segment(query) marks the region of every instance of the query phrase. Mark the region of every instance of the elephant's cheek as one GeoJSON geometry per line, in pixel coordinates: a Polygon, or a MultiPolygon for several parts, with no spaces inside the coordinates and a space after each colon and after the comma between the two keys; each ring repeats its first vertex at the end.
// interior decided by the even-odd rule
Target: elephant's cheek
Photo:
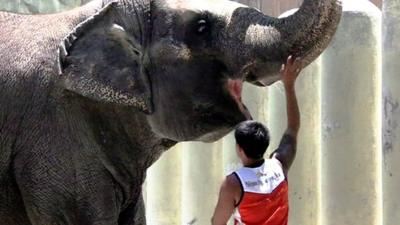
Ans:
{"type": "Polygon", "coordinates": [[[176,96],[172,93],[168,92],[157,93],[154,97],[154,105],[155,110],[153,114],[147,116],[148,123],[149,123],[154,133],[161,137],[176,141],[182,141],[188,138],[193,137],[193,132],[187,121],[192,118],[191,110],[185,103],[185,96],[176,96]]]}

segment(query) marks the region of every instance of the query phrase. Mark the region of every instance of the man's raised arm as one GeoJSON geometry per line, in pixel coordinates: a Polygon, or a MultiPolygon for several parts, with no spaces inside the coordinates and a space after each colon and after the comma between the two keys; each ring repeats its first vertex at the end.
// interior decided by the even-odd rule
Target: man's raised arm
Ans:
{"type": "Polygon", "coordinates": [[[287,128],[282,138],[278,149],[273,152],[272,157],[278,159],[281,163],[286,175],[295,157],[296,153],[296,148],[297,136],[300,126],[300,115],[295,90],[295,83],[299,73],[301,69],[300,60],[289,56],[285,65],[283,65],[281,72],[281,79],[284,85],[286,97],[287,119],[287,128]]]}

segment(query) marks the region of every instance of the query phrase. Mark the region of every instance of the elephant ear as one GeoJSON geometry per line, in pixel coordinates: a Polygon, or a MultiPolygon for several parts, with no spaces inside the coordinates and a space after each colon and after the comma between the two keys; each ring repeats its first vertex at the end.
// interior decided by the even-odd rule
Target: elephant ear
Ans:
{"type": "Polygon", "coordinates": [[[142,46],[136,38],[125,31],[124,28],[114,23],[111,19],[110,10],[115,3],[110,3],[99,12],[77,26],[62,42],[59,49],[59,71],[61,75],[64,88],[79,95],[99,102],[115,104],[128,106],[132,106],[146,113],[152,113],[151,93],[151,89],[145,65],[147,62],[142,46]]]}

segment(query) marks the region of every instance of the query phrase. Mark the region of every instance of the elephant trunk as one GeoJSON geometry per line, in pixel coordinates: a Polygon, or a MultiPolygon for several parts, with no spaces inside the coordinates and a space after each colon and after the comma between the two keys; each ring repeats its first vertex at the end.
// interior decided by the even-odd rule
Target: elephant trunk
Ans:
{"type": "Polygon", "coordinates": [[[254,9],[248,8],[237,8],[231,19],[232,24],[240,24],[243,28],[241,34],[234,34],[244,46],[242,46],[247,52],[239,54],[248,59],[240,58],[248,64],[244,66],[246,75],[246,80],[255,84],[263,86],[268,85],[279,79],[278,73],[282,64],[290,54],[302,58],[302,66],[306,66],[318,57],[327,46],[335,32],[341,16],[342,7],[341,0],[305,0],[298,11],[288,17],[276,18],[269,17],[254,9]],[[249,19],[242,19],[245,17],[249,19]]]}

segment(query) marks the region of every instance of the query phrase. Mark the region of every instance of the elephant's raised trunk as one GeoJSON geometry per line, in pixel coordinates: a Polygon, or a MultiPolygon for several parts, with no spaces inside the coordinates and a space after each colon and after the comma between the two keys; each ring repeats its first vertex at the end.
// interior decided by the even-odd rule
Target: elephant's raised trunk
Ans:
{"type": "Polygon", "coordinates": [[[342,8],[341,4],[341,0],[323,0],[319,1],[315,0],[305,0],[303,4],[297,12],[290,16],[280,19],[277,28],[282,33],[282,40],[290,44],[288,51],[288,54],[292,54],[296,56],[302,57],[305,65],[309,64],[312,61],[326,48],[335,32],[338,24],[340,20],[342,8]]]}
{"type": "Polygon", "coordinates": [[[335,32],[341,16],[341,0],[305,0],[298,11],[287,17],[277,18],[269,17],[254,9],[248,8],[237,8],[233,14],[231,20],[232,24],[239,24],[244,28],[245,32],[240,34],[236,33],[236,41],[239,37],[239,42],[244,43],[245,54],[241,53],[248,59],[240,58],[248,63],[245,68],[247,76],[246,80],[259,85],[268,85],[279,79],[277,75],[281,65],[289,55],[302,58],[303,67],[307,65],[320,55],[322,51],[326,48],[335,32]]]}

